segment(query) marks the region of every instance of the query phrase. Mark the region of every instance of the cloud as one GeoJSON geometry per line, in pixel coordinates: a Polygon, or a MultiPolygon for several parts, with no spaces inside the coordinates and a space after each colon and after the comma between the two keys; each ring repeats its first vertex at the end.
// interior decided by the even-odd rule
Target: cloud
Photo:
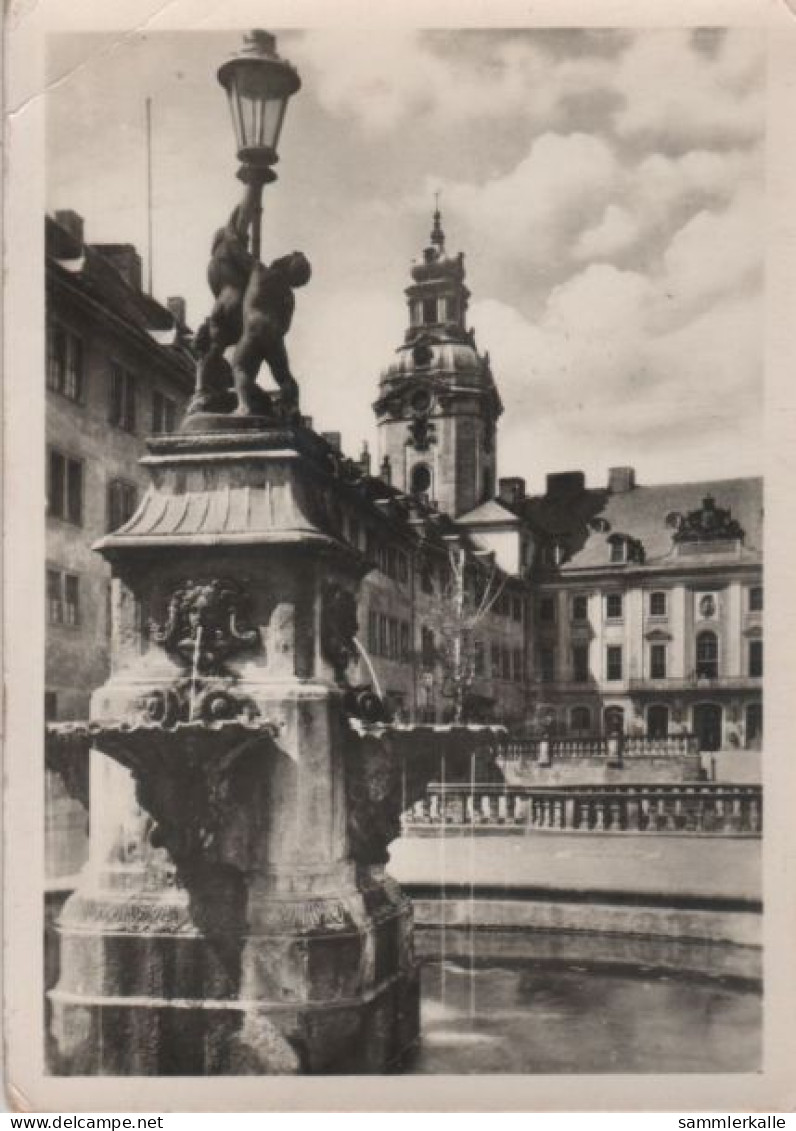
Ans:
{"type": "Polygon", "coordinates": [[[614,89],[623,96],[624,106],[615,113],[614,124],[619,136],[656,144],[680,151],[698,146],[736,145],[755,142],[762,130],[764,103],[763,61],[765,40],[761,33],[741,29],[725,32],[711,56],[699,49],[691,31],[660,31],[653,34],[639,34],[616,63],[614,89]]]}
{"type": "Polygon", "coordinates": [[[611,203],[605,210],[601,219],[596,225],[581,232],[572,248],[572,254],[575,259],[612,259],[633,246],[639,238],[641,229],[637,219],[624,207],[611,203]]]}
{"type": "Polygon", "coordinates": [[[385,131],[422,116],[440,125],[455,123],[466,125],[474,119],[497,119],[519,113],[525,121],[553,123],[566,116],[568,103],[605,87],[611,64],[595,41],[595,52],[557,58],[545,49],[545,33],[515,33],[511,38],[493,33],[457,32],[453,41],[448,33],[408,31],[403,29],[375,30],[370,28],[365,31],[317,29],[307,32],[294,54],[302,66],[312,71],[312,86],[323,107],[332,115],[350,120],[370,133],[385,131]]]}
{"type": "Polygon", "coordinates": [[[485,233],[497,254],[535,269],[544,269],[547,260],[557,255],[583,227],[586,218],[602,205],[606,206],[620,183],[620,171],[614,152],[604,140],[581,133],[567,134],[545,133],[534,141],[526,157],[507,174],[476,184],[430,177],[419,199],[426,201],[432,184],[439,184],[443,189],[446,212],[451,211],[457,220],[465,225],[472,239],[483,238],[485,233]]]}
{"type": "Polygon", "coordinates": [[[723,295],[745,290],[749,293],[759,290],[762,273],[761,235],[763,218],[762,201],[757,194],[743,192],[723,211],[702,210],[690,219],[674,236],[664,254],[664,284],[667,302],[676,310],[695,310],[723,295]]]}

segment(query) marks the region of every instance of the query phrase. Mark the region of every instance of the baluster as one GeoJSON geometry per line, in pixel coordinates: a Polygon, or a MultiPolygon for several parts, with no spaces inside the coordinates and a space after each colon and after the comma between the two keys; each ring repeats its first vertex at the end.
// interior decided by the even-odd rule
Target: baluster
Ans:
{"type": "Polygon", "coordinates": [[[505,823],[508,816],[508,799],[505,793],[498,796],[498,811],[497,815],[499,823],[505,823]]]}
{"type": "Polygon", "coordinates": [[[568,829],[572,829],[576,828],[576,798],[571,795],[567,795],[564,805],[564,827],[568,829]]]}
{"type": "Polygon", "coordinates": [[[626,826],[629,831],[640,831],[641,827],[641,810],[637,790],[633,789],[628,791],[626,806],[626,826]]]}
{"type": "Polygon", "coordinates": [[[438,793],[434,792],[429,795],[429,819],[432,821],[438,821],[440,818],[440,798],[438,793]]]}
{"type": "Polygon", "coordinates": [[[594,797],[594,830],[599,832],[605,830],[605,806],[603,797],[594,797]]]}

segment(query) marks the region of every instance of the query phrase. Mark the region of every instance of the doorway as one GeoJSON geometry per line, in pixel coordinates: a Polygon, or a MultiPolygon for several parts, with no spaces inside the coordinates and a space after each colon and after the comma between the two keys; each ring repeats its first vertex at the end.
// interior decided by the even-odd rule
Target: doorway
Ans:
{"type": "Polygon", "coordinates": [[[698,739],[700,751],[718,751],[722,745],[722,709],[719,705],[710,703],[696,704],[693,710],[693,729],[698,739]]]}

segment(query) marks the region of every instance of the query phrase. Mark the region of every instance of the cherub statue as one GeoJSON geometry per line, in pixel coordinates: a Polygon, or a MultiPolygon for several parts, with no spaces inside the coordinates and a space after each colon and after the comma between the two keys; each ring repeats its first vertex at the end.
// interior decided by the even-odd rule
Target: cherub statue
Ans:
{"type": "Polygon", "coordinates": [[[290,418],[298,415],[298,385],[291,372],[284,339],[290,327],[295,306],[293,289],[305,285],[311,276],[310,264],[302,252],[294,252],[271,262],[270,267],[256,262],[250,274],[243,300],[243,332],[235,348],[232,367],[238,400],[237,415],[247,415],[256,410],[250,395],[257,388],[256,379],[262,362],[266,361],[280,390],[280,407],[285,417],[290,418]]]}
{"type": "Polygon", "coordinates": [[[254,413],[272,414],[271,398],[256,384],[261,362],[266,361],[281,392],[280,407],[286,416],[293,417],[298,414],[298,386],[290,370],[284,338],[289,329],[295,305],[293,288],[304,285],[310,279],[311,269],[306,257],[298,251],[278,259],[268,266],[258,262],[249,250],[249,231],[259,208],[259,189],[255,183],[249,183],[242,201],[232,212],[225,226],[217,231],[213,240],[207,276],[215,301],[210,315],[197,331],[195,344],[198,355],[196,390],[188,412],[209,411],[247,415],[254,413]],[[235,349],[231,367],[224,354],[233,345],[235,349]]]}

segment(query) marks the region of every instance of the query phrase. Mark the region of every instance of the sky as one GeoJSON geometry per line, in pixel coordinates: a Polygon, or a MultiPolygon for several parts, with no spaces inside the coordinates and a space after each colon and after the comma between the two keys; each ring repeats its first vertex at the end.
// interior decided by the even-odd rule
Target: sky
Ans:
{"type": "MultiPolygon", "coordinates": [[[[288,345],[306,411],[320,430],[340,430],[348,454],[357,455],[364,438],[376,449],[372,407],[379,375],[404,337],[409,266],[428,241],[435,192],[439,190],[448,249],[464,252],[472,297],[469,316],[480,350],[488,349],[505,408],[499,431],[499,475],[524,475],[531,490],[542,490],[547,472],[583,469],[591,486],[604,484],[608,466],[633,465],[641,483],[759,474],[762,468],[763,242],[765,56],[763,34],[747,29],[378,31],[350,28],[279,32],[278,50],[297,66],[304,84],[289,106],[280,146],[279,180],[265,192],[263,254],[266,259],[300,248],[313,264],[313,279],[301,292],[288,345]]],[[[141,35],[52,35],[48,53],[47,208],[81,212],[89,242],[132,242],[146,255],[145,99],[151,97],[153,133],[153,292],[158,299],[183,294],[195,328],[212,306],[205,276],[210,240],[239,197],[232,129],[216,68],[240,42],[240,33],[160,32],[141,35]]]]}

